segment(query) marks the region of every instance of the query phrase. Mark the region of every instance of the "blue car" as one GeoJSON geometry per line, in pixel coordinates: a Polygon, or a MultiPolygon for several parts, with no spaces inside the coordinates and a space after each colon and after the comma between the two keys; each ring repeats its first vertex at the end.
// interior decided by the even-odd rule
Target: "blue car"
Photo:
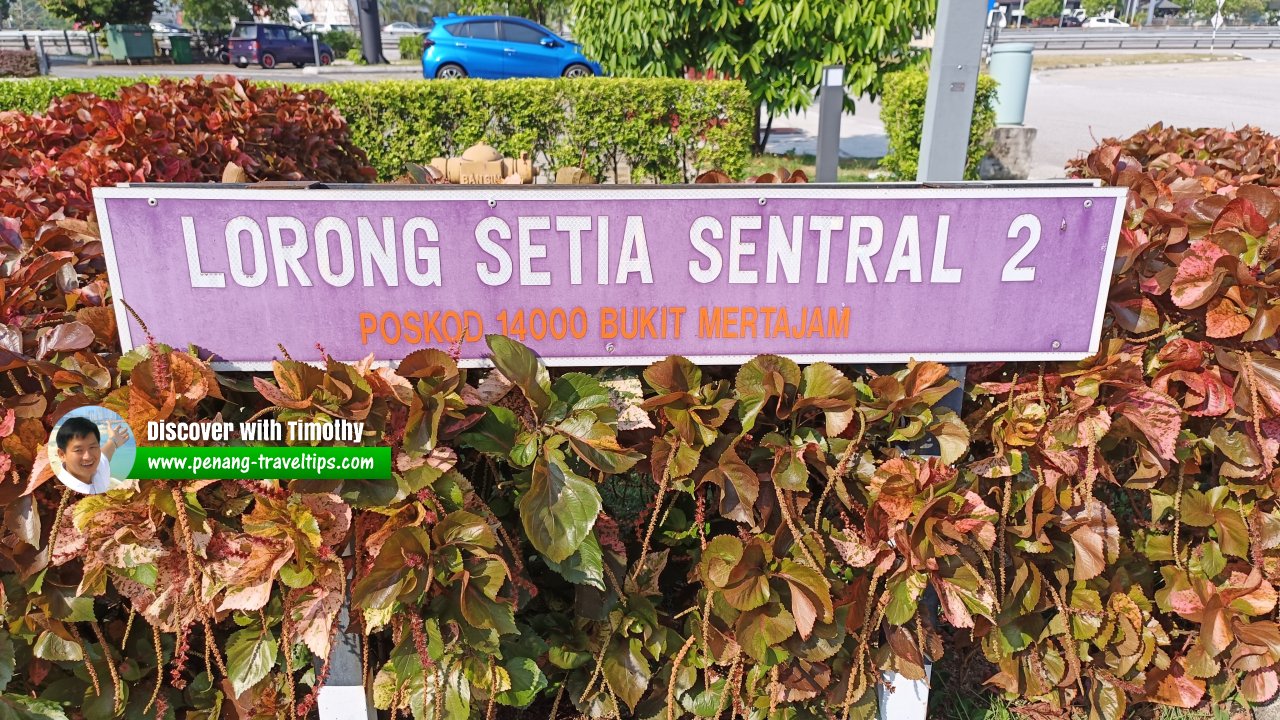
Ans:
{"type": "Polygon", "coordinates": [[[564,40],[543,26],[523,18],[503,16],[450,16],[435,19],[433,29],[425,36],[422,61],[424,78],[444,78],[585,77],[603,75],[601,65],[585,58],[579,45],[564,40]]]}

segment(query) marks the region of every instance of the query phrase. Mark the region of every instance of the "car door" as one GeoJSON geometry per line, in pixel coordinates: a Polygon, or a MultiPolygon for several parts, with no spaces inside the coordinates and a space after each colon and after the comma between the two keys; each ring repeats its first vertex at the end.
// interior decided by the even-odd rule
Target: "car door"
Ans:
{"type": "Polygon", "coordinates": [[[314,62],[314,56],[309,37],[296,29],[292,28],[286,28],[285,35],[290,47],[290,54],[289,61],[297,63],[314,62]]]}
{"type": "Polygon", "coordinates": [[[498,33],[498,22],[494,20],[467,21],[462,29],[466,36],[459,39],[460,56],[463,60],[464,68],[471,77],[494,78],[502,77],[503,70],[504,46],[498,33]]]}
{"type": "Polygon", "coordinates": [[[522,23],[501,20],[499,24],[502,35],[504,56],[503,73],[505,77],[556,77],[560,76],[561,54],[564,50],[563,44],[554,40],[544,32],[522,23]],[[554,42],[555,47],[550,47],[541,43],[544,39],[554,42]]]}

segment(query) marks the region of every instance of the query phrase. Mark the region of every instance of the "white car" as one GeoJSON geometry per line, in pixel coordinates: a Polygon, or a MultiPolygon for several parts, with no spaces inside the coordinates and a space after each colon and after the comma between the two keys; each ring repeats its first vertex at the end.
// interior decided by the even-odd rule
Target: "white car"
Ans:
{"type": "Polygon", "coordinates": [[[383,27],[383,34],[396,35],[418,35],[423,33],[424,29],[408,22],[394,22],[383,27]]]}
{"type": "Polygon", "coordinates": [[[1113,17],[1092,17],[1085,20],[1082,25],[1083,28],[1129,28],[1130,26],[1125,22],[1113,17]]]}

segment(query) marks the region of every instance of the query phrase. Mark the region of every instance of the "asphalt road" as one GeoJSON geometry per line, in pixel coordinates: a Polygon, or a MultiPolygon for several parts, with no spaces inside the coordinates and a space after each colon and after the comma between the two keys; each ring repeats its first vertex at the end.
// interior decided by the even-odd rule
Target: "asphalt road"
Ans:
{"type": "Polygon", "coordinates": [[[1159,121],[1169,125],[1192,127],[1239,127],[1250,124],[1280,134],[1280,50],[1247,52],[1251,60],[1223,63],[1118,66],[1038,71],[1033,76],[1028,95],[1026,124],[1039,129],[1033,152],[1033,179],[1059,177],[1065,161],[1088,151],[1104,138],[1127,136],[1159,121]]]}

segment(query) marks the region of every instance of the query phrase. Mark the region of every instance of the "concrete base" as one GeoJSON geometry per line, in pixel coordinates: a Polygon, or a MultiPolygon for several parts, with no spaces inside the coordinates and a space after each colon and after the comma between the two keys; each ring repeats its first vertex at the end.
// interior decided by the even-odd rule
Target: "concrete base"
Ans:
{"type": "Polygon", "coordinates": [[[1028,178],[1032,167],[1032,146],[1037,133],[1035,128],[1023,126],[1003,125],[993,129],[993,145],[979,165],[979,174],[982,180],[1024,180],[1028,178]]]}
{"type": "Polygon", "coordinates": [[[1252,708],[1253,716],[1256,720],[1280,720],[1280,692],[1276,696],[1266,703],[1252,708]]]}

